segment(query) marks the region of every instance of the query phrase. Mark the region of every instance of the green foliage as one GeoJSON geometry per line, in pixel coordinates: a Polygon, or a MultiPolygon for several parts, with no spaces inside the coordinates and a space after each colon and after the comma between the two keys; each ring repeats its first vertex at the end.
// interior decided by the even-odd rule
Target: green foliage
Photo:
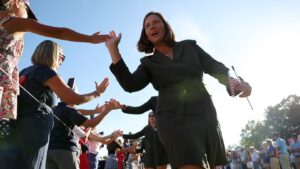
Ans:
{"type": "Polygon", "coordinates": [[[259,148],[262,142],[267,138],[272,138],[273,132],[279,132],[283,139],[289,138],[291,135],[291,133],[299,131],[300,127],[300,97],[295,95],[290,95],[275,106],[269,106],[265,112],[265,120],[261,122],[262,121],[256,121],[252,120],[248,122],[241,132],[241,145],[246,146],[244,147],[254,146],[257,148],[259,148]]]}
{"type": "Polygon", "coordinates": [[[241,138],[242,136],[241,142],[241,146],[242,144],[245,148],[249,148],[250,146],[254,146],[257,148],[259,148],[263,140],[264,140],[267,138],[268,138],[269,129],[265,126],[263,122],[251,120],[250,122],[249,120],[244,129],[242,129],[241,138]]]}

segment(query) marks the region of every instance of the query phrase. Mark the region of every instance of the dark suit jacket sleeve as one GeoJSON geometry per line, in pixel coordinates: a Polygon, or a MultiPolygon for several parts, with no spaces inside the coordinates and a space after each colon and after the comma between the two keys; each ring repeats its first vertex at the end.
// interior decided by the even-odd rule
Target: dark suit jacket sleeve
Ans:
{"type": "Polygon", "coordinates": [[[146,128],[145,126],[142,130],[134,134],[123,134],[123,138],[126,139],[136,139],[141,137],[145,135],[145,132],[146,128]]]}
{"type": "Polygon", "coordinates": [[[132,114],[141,114],[149,110],[152,110],[154,112],[156,108],[157,97],[151,97],[148,101],[141,105],[136,107],[126,105],[126,107],[121,110],[125,113],[132,114]]]}
{"type": "Polygon", "coordinates": [[[139,65],[137,69],[132,73],[131,73],[122,58],[120,61],[115,64],[111,64],[110,69],[111,71],[115,76],[117,80],[122,87],[125,91],[130,92],[138,91],[142,89],[147,86],[150,82],[150,75],[149,73],[143,65],[139,65]]]}

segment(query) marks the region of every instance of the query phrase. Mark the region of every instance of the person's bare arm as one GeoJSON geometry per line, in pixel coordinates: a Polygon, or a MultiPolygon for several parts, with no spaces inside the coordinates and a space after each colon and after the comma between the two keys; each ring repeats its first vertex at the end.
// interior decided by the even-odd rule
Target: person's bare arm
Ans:
{"type": "Polygon", "coordinates": [[[4,28],[10,32],[10,33],[21,32],[31,32],[40,35],[53,38],[77,42],[82,42],[93,43],[97,44],[98,43],[104,42],[108,39],[109,35],[100,35],[100,32],[97,32],[91,35],[88,35],[80,33],[68,28],[50,26],[43,24],[31,19],[14,17],[15,18],[9,19],[11,20],[4,24],[4,28]]]}
{"type": "Polygon", "coordinates": [[[54,76],[46,81],[44,84],[44,85],[49,86],[51,90],[53,90],[64,103],[69,104],[76,104],[76,105],[88,102],[89,101],[98,97],[105,91],[109,84],[109,82],[108,78],[105,78],[99,86],[96,82],[96,90],[93,92],[86,94],[79,94],[75,93],[72,89],[68,87],[66,83],[58,76],[54,76]]]}

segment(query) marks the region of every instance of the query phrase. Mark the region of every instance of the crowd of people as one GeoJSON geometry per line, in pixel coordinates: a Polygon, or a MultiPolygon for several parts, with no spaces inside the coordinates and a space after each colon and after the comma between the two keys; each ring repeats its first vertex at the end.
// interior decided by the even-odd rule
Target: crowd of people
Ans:
{"type": "Polygon", "coordinates": [[[261,147],[257,147],[251,146],[246,149],[240,146],[233,150],[228,150],[227,155],[229,163],[225,166],[219,166],[218,168],[242,169],[300,169],[300,137],[297,133],[293,133],[288,140],[288,142],[284,139],[280,137],[280,134],[276,132],[273,138],[269,138],[262,142],[261,147]]]}
{"type": "Polygon", "coordinates": [[[176,41],[174,32],[165,18],[159,12],[150,12],[145,15],[140,36],[137,46],[139,51],[147,55],[140,60],[141,63],[133,73],[129,70],[121,56],[118,46],[121,40],[121,34],[117,35],[113,30],[106,35],[101,35],[97,32],[92,35],[87,35],[76,32],[68,28],[54,27],[41,24],[28,5],[28,0],[0,0],[0,94],[1,98],[0,117],[0,168],[11,169],[97,169],[98,158],[96,149],[101,145],[96,142],[108,144],[108,158],[105,164],[105,169],[113,169],[133,166],[120,164],[124,161],[115,159],[141,159],[145,168],[153,169],[157,168],[166,169],[168,163],[172,168],[189,169],[208,169],[227,164],[226,153],[215,107],[203,82],[203,73],[208,74],[217,79],[227,90],[230,96],[248,97],[251,93],[252,87],[241,78],[230,77],[226,66],[209,55],[193,40],[176,41]],[[74,87],[74,78],[67,83],[58,75],[58,70],[66,58],[60,45],[52,40],[45,40],[38,45],[32,55],[31,59],[32,65],[18,72],[18,62],[23,50],[25,32],[30,32],[48,37],[77,42],[104,43],[108,50],[112,61],[110,69],[123,89],[128,92],[136,92],[141,90],[151,83],[159,95],[151,98],[147,110],[127,106],[114,99],[107,100],[102,106],[89,110],[77,109],[75,105],[84,104],[101,96],[109,85],[109,79],[105,77],[100,84],[95,83],[95,90],[85,94],[80,94],[74,87]],[[131,114],[141,114],[150,109],[148,124],[139,133],[127,135],[118,130],[107,136],[100,135],[95,129],[108,113],[115,109],[122,109],[123,112],[131,114]],[[137,144],[124,146],[116,139],[121,136],[125,139],[144,137],[143,142],[145,151],[142,159],[141,154],[136,153],[137,144]],[[60,99],[61,103],[55,104],[56,95],[60,99]],[[89,120],[84,115],[96,115],[89,120]]]}

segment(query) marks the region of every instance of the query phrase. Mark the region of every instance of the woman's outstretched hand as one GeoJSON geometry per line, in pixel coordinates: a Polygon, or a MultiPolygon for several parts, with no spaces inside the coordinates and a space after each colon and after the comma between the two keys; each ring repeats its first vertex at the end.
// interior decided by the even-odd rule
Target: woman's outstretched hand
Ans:
{"type": "Polygon", "coordinates": [[[118,47],[118,45],[121,39],[121,35],[120,33],[117,37],[116,34],[114,31],[110,31],[109,36],[106,41],[105,44],[107,48],[116,47],[118,47]]]}
{"type": "Polygon", "coordinates": [[[119,52],[118,45],[121,39],[121,35],[120,33],[117,37],[116,34],[114,31],[110,31],[109,36],[110,37],[106,40],[105,44],[109,51],[112,61],[113,64],[115,64],[119,62],[122,58],[121,59],[121,54],[119,52]]]}

